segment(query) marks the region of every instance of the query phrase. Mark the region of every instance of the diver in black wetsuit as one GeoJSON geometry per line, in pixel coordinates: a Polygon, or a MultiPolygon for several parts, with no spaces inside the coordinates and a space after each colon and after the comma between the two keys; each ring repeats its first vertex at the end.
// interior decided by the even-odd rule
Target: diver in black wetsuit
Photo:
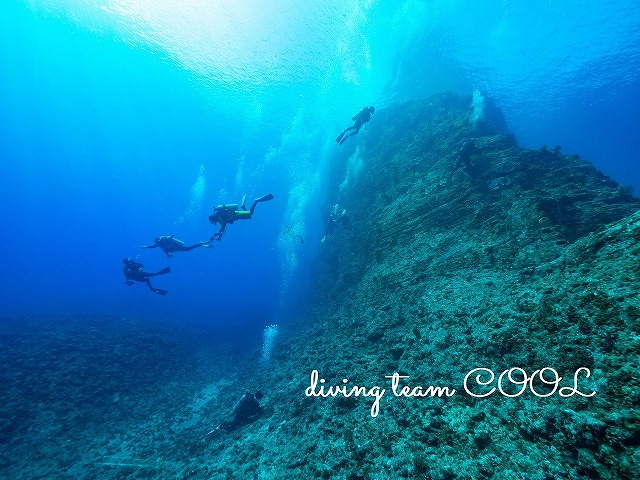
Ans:
{"type": "Polygon", "coordinates": [[[332,234],[336,224],[340,223],[343,225],[344,229],[351,230],[351,223],[349,218],[347,215],[346,210],[343,209],[342,213],[339,214],[339,205],[335,204],[331,212],[328,224],[326,229],[325,236],[321,239],[321,243],[323,243],[330,238],[332,234]]]}
{"type": "Polygon", "coordinates": [[[169,258],[173,257],[172,253],[180,251],[189,251],[199,247],[210,247],[210,242],[199,242],[190,246],[185,246],[183,242],[175,238],[174,235],[168,236],[163,235],[154,239],[154,244],[152,245],[143,246],[142,249],[156,248],[160,247],[169,258]]]}
{"type": "Polygon", "coordinates": [[[143,264],[135,261],[130,258],[122,259],[124,264],[123,271],[126,278],[125,282],[128,286],[132,286],[136,282],[145,282],[153,292],[160,295],[164,295],[168,293],[166,290],[154,288],[150,282],[150,277],[158,275],[166,274],[170,272],[170,267],[167,267],[155,273],[148,273],[143,270],[143,264]]]}
{"type": "Polygon", "coordinates": [[[461,146],[458,151],[458,160],[454,168],[449,175],[453,175],[464,163],[466,169],[471,169],[472,167],[470,159],[474,154],[478,154],[479,150],[472,139],[467,139],[461,146]]]}
{"type": "Polygon", "coordinates": [[[349,137],[357,134],[362,126],[367,123],[376,109],[372,106],[368,107],[365,107],[352,117],[352,120],[355,122],[353,126],[347,128],[336,138],[336,142],[342,145],[346,140],[349,137]],[[345,133],[350,130],[355,130],[346,136],[345,133]]]}
{"type": "Polygon", "coordinates": [[[226,228],[227,224],[233,224],[235,220],[251,219],[257,204],[261,202],[271,201],[274,197],[271,193],[255,199],[249,210],[246,210],[245,203],[247,195],[243,196],[242,203],[240,207],[236,204],[222,204],[214,208],[213,214],[208,217],[210,222],[215,225],[220,223],[220,230],[211,236],[210,241],[215,240],[213,239],[221,240],[226,228]]]}
{"type": "Polygon", "coordinates": [[[227,422],[223,422],[207,434],[205,438],[221,430],[225,430],[227,432],[231,432],[236,428],[252,422],[258,418],[263,413],[263,407],[259,404],[259,400],[263,398],[263,393],[258,391],[254,394],[247,391],[234,406],[232,410],[234,416],[233,420],[227,422]]]}

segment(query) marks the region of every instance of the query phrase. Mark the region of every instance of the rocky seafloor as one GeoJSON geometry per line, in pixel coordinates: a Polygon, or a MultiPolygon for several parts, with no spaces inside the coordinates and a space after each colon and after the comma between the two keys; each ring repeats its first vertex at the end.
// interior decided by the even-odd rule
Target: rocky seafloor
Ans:
{"type": "Polygon", "coordinates": [[[311,292],[305,313],[292,324],[283,325],[268,363],[259,354],[233,360],[229,352],[184,340],[181,344],[172,333],[134,326],[112,330],[106,341],[89,343],[85,351],[57,352],[52,341],[46,366],[28,364],[42,349],[30,348],[26,336],[3,364],[3,382],[14,390],[4,390],[2,421],[0,471],[29,478],[397,479],[478,479],[636,478],[640,467],[640,381],[638,375],[640,340],[640,200],[577,155],[546,147],[534,151],[520,148],[497,111],[488,108],[483,119],[474,122],[470,98],[442,95],[376,111],[368,129],[338,148],[330,168],[327,212],[336,201],[349,213],[352,229],[335,228],[313,267],[311,292]],[[265,391],[264,413],[258,420],[232,432],[203,437],[245,389],[265,391]],[[305,395],[313,369],[329,384],[386,388],[377,416],[371,416],[373,396],[314,397],[305,395]],[[388,375],[402,374],[402,385],[456,389],[452,396],[394,397],[388,375]],[[465,376],[475,368],[491,369],[496,375],[491,384],[479,386],[475,375],[467,377],[469,392],[481,395],[498,386],[500,372],[513,368],[511,385],[505,373],[499,390],[481,398],[465,392],[465,376]],[[459,146],[470,137],[478,147],[469,164],[454,171],[459,146]],[[563,378],[555,387],[551,367],[563,378]]]}

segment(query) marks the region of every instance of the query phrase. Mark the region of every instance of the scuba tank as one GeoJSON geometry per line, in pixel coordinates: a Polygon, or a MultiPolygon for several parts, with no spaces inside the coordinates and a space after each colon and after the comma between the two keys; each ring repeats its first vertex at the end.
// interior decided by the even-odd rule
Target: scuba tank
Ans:
{"type": "Polygon", "coordinates": [[[179,246],[183,246],[184,244],[184,242],[175,238],[173,236],[169,239],[169,243],[175,245],[179,246]]]}

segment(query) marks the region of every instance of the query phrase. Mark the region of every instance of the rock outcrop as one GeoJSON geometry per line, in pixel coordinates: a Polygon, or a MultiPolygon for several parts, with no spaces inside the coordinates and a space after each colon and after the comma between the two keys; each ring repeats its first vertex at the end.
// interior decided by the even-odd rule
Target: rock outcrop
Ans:
{"type": "MultiPolygon", "coordinates": [[[[470,98],[443,95],[377,111],[368,128],[342,147],[332,165],[328,199],[347,209],[353,229],[337,228],[323,245],[313,273],[312,292],[305,325],[278,346],[270,371],[247,375],[247,381],[267,385],[270,406],[264,419],[243,431],[238,439],[256,435],[247,445],[260,444],[259,452],[236,465],[233,452],[240,446],[215,443],[224,470],[285,478],[340,478],[353,479],[414,478],[632,478],[638,470],[640,383],[637,372],[640,317],[640,200],[576,155],[562,154],[560,149],[523,150],[502,124],[471,124],[470,98]],[[498,374],[515,366],[514,382],[549,366],[563,378],[558,387],[572,387],[576,371],[579,391],[593,396],[562,396],[537,376],[518,397],[496,393],[481,399],[464,392],[464,378],[472,369],[484,367],[497,373],[492,385],[470,387],[478,394],[497,386],[498,374]],[[314,368],[328,385],[379,386],[386,389],[377,417],[371,417],[372,396],[316,398],[304,395],[314,368]],[[446,386],[457,391],[450,397],[394,398],[388,377],[396,372],[405,377],[401,385],[446,386]],[[475,152],[456,169],[460,145],[472,137],[475,152]]],[[[504,393],[514,396],[522,386],[511,384],[504,393]]],[[[555,378],[549,368],[541,373],[548,383],[555,378]]]]}

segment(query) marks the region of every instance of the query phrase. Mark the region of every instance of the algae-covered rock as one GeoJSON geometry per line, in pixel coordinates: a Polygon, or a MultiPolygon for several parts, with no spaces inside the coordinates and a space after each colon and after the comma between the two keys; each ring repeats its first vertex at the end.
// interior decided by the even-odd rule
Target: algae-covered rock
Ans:
{"type": "MultiPolygon", "coordinates": [[[[364,478],[381,478],[377,472],[386,470],[391,477],[402,474],[387,465],[397,456],[392,446],[411,438],[402,448],[410,473],[435,478],[509,477],[509,472],[531,478],[590,476],[631,478],[636,432],[632,426],[638,415],[637,345],[639,272],[640,201],[581,158],[554,151],[521,149],[509,133],[485,129],[480,136],[469,120],[470,99],[444,95],[379,111],[364,137],[338,154],[333,165],[329,199],[350,211],[354,230],[338,233],[325,245],[317,264],[312,311],[327,326],[322,339],[314,338],[314,326],[298,349],[303,353],[319,342],[324,346],[306,364],[324,366],[323,374],[337,382],[340,376],[382,384],[384,376],[400,370],[420,383],[451,385],[463,392],[461,380],[472,368],[487,367],[497,372],[517,366],[530,373],[549,366],[569,380],[580,367],[590,368],[591,376],[582,386],[594,397],[537,397],[531,394],[513,398],[476,399],[459,394],[445,400],[387,399],[384,411],[375,419],[366,419],[366,412],[343,418],[346,427],[359,430],[371,453],[356,464],[364,478]],[[460,144],[471,138],[477,147],[468,164],[456,169],[460,144]],[[360,156],[360,175],[348,177],[349,157],[360,156]],[[384,442],[363,426],[373,423],[394,440],[384,442]],[[346,356],[366,362],[332,363],[324,360],[346,356]],[[425,409],[425,402],[438,406],[440,410],[425,409]],[[610,418],[614,411],[621,416],[613,423],[610,418]]],[[[332,399],[315,399],[320,423],[330,416],[332,399]]],[[[290,369],[304,371],[304,364],[291,363],[290,369]]]]}
{"type": "MultiPolygon", "coordinates": [[[[303,328],[289,334],[284,347],[289,352],[268,372],[253,376],[256,383],[268,384],[276,401],[270,419],[243,432],[247,437],[259,436],[264,445],[259,458],[249,459],[259,478],[337,478],[360,479],[415,478],[633,478],[638,469],[640,385],[638,370],[640,310],[640,201],[577,155],[563,155],[560,149],[524,150],[499,122],[473,124],[470,98],[441,95],[377,111],[367,129],[338,149],[331,167],[327,206],[339,203],[350,215],[352,230],[336,229],[322,246],[313,273],[311,294],[303,328]],[[360,396],[329,398],[305,395],[312,370],[317,370],[324,386],[364,386],[360,396]],[[373,385],[386,389],[374,418],[371,391],[373,385]],[[396,371],[407,395],[394,397],[391,377],[396,371]],[[470,139],[474,153],[461,163],[459,149],[470,139]],[[502,378],[502,389],[484,397],[511,368],[502,378]]],[[[216,444],[217,454],[227,466],[234,463],[233,446],[216,444]]]]}

